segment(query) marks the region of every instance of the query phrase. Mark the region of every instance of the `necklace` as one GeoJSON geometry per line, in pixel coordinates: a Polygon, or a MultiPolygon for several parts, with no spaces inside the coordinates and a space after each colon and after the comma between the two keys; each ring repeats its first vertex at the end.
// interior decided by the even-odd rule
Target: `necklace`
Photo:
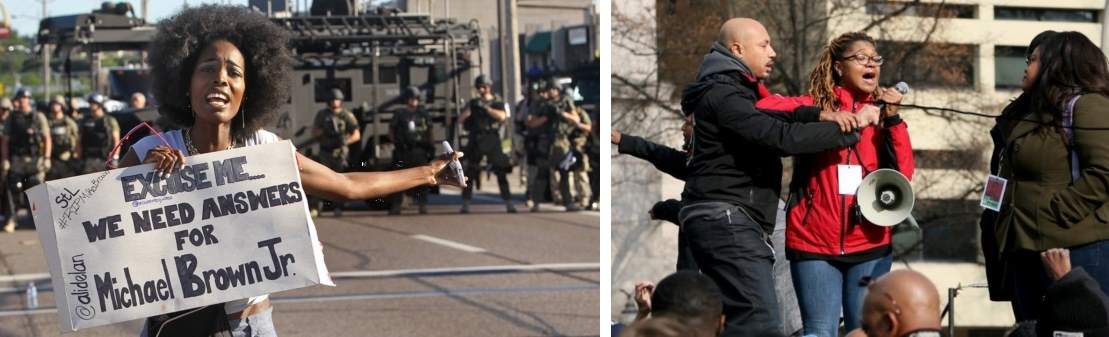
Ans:
{"type": "MultiPolygon", "coordinates": [[[[191,135],[190,134],[191,128],[187,128],[182,131],[183,137],[190,155],[195,155],[200,153],[198,149],[195,146],[191,139],[191,135]]],[[[229,150],[235,147],[235,143],[233,139],[225,150],[229,150]]]]}

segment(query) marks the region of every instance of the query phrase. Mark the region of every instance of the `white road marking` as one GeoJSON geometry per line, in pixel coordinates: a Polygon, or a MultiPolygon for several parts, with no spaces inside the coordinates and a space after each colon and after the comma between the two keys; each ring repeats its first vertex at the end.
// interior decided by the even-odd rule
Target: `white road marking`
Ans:
{"type": "Polygon", "coordinates": [[[425,241],[436,244],[468,252],[475,253],[482,253],[487,251],[482,248],[468,245],[461,243],[444,239],[434,237],[420,234],[416,234],[411,236],[412,238],[425,241]]]}
{"type": "MultiPolygon", "coordinates": [[[[323,295],[292,297],[271,297],[272,302],[280,303],[321,302],[361,300],[378,300],[435,297],[448,296],[485,295],[524,293],[559,292],[580,291],[584,290],[594,292],[599,288],[599,284],[569,284],[567,285],[558,285],[534,287],[512,288],[475,288],[447,289],[431,291],[398,292],[394,293],[354,293],[330,295],[323,295]]],[[[18,309],[0,310],[0,317],[51,314],[57,314],[57,307],[43,307],[35,309],[18,309]]]]}
{"type": "Polygon", "coordinates": [[[332,278],[364,278],[387,277],[400,277],[467,274],[484,273],[496,273],[542,271],[582,271],[599,270],[599,263],[553,263],[547,264],[484,266],[441,268],[415,269],[370,271],[353,271],[335,272],[330,274],[332,278]]]}
{"type": "MultiPolygon", "coordinates": [[[[600,263],[551,263],[549,264],[526,264],[435,268],[384,270],[357,270],[334,272],[330,273],[331,278],[377,278],[400,277],[436,276],[451,276],[471,274],[526,272],[548,272],[561,271],[565,272],[586,271],[600,271],[600,263]]],[[[46,273],[32,273],[0,276],[0,282],[25,281],[50,281],[50,276],[46,273]]],[[[9,293],[21,293],[26,291],[26,287],[0,287],[0,294],[9,293]]],[[[38,284],[39,291],[52,291],[52,286],[48,283],[38,284]]]]}
{"type": "Polygon", "coordinates": [[[49,280],[51,275],[48,273],[30,273],[28,274],[22,274],[6,275],[0,276],[0,282],[17,282],[26,281],[49,280]]]}

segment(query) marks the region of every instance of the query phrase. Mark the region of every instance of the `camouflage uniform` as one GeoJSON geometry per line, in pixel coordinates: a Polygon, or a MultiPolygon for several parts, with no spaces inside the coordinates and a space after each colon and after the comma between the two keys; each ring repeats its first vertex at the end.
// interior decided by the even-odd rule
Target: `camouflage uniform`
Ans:
{"type": "Polygon", "coordinates": [[[563,204],[570,210],[576,210],[583,202],[588,201],[588,181],[586,176],[588,169],[588,160],[584,156],[584,147],[587,140],[588,134],[564,119],[561,114],[567,111],[576,114],[580,121],[585,124],[591,124],[589,116],[582,109],[575,107],[569,97],[562,96],[554,104],[556,109],[552,118],[555,123],[554,128],[554,136],[549,159],[549,163],[558,173],[558,186],[563,204]]]}
{"type": "MultiPolygon", "coordinates": [[[[45,175],[49,165],[48,159],[44,152],[50,132],[46,116],[41,113],[13,111],[5,123],[4,129],[7,140],[10,165],[7,177],[7,186],[10,194],[8,199],[7,208],[9,218],[5,226],[14,229],[16,211],[23,203],[23,191],[45,181],[45,175]]],[[[4,229],[10,232],[9,228],[4,229]]]]}
{"type": "Polygon", "coordinates": [[[337,172],[343,172],[348,168],[347,159],[349,149],[345,141],[347,137],[358,129],[358,122],[354,115],[345,108],[335,112],[328,108],[324,108],[317,113],[314,120],[314,127],[322,130],[319,141],[319,151],[318,160],[324,165],[337,172]]]}
{"type": "MultiPolygon", "coordinates": [[[[321,130],[319,136],[319,152],[316,158],[320,163],[336,172],[345,172],[348,167],[348,158],[349,149],[345,139],[358,130],[359,126],[356,118],[351,112],[345,109],[333,111],[329,108],[324,108],[319,111],[315,117],[313,125],[316,129],[321,130]]],[[[322,205],[322,201],[310,196],[309,201],[313,216],[322,205]]],[[[335,216],[340,216],[342,212],[342,202],[335,202],[333,210],[335,216]]]]}
{"type": "Polygon", "coordinates": [[[52,142],[51,167],[47,174],[47,179],[50,180],[73,176],[79,174],[79,162],[76,157],[75,153],[78,134],[78,125],[73,119],[63,113],[60,118],[48,117],[48,120],[52,142]]]}

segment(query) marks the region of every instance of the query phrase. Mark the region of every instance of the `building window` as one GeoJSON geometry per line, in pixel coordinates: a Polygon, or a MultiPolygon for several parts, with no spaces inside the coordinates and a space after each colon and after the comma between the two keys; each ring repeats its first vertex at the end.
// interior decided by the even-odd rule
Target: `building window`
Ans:
{"type": "Polygon", "coordinates": [[[889,15],[915,16],[922,17],[936,17],[949,18],[972,19],[977,18],[977,5],[933,3],[917,3],[903,2],[881,1],[871,1],[866,4],[866,13],[870,15],[884,16],[889,15]]]}
{"type": "Polygon", "coordinates": [[[883,85],[889,86],[902,80],[917,88],[972,88],[975,82],[977,46],[964,44],[879,41],[878,46],[879,53],[883,55],[887,61],[882,67],[881,81],[883,85]]]}
{"type": "Polygon", "coordinates": [[[1036,21],[1056,21],[1097,23],[1099,14],[1098,10],[1072,9],[1034,8],[1026,7],[1016,7],[994,6],[994,16],[996,20],[1013,20],[1036,21]]]}
{"type": "Polygon", "coordinates": [[[1025,53],[1028,47],[1020,46],[996,46],[994,51],[995,59],[995,89],[1016,89],[1020,87],[1026,65],[1025,53]]]}

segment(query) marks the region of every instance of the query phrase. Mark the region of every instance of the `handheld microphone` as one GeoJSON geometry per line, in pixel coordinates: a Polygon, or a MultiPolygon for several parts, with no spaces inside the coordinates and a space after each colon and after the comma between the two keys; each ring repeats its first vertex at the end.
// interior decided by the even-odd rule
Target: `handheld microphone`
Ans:
{"type": "MultiPolygon", "coordinates": [[[[894,89],[903,95],[908,93],[912,88],[905,82],[902,81],[895,84],[894,89]]],[[[880,111],[886,107],[887,103],[883,101],[879,100],[876,105],[880,111]]],[[[865,127],[859,127],[855,129],[856,133],[865,127]]]]}
{"type": "MultiPolygon", "coordinates": [[[[902,81],[899,82],[894,85],[894,89],[896,90],[903,95],[907,94],[911,89],[911,88],[906,82],[902,81]]],[[[879,108],[885,108],[886,102],[882,101],[880,101],[878,105],[879,108]]]]}
{"type": "MultiPolygon", "coordinates": [[[[463,187],[466,187],[466,178],[462,166],[458,160],[451,160],[448,164],[449,168],[453,170],[458,179],[458,184],[463,187]]],[[[443,141],[442,145],[444,149],[444,154],[448,155],[452,155],[454,152],[448,141],[443,141]]]]}

